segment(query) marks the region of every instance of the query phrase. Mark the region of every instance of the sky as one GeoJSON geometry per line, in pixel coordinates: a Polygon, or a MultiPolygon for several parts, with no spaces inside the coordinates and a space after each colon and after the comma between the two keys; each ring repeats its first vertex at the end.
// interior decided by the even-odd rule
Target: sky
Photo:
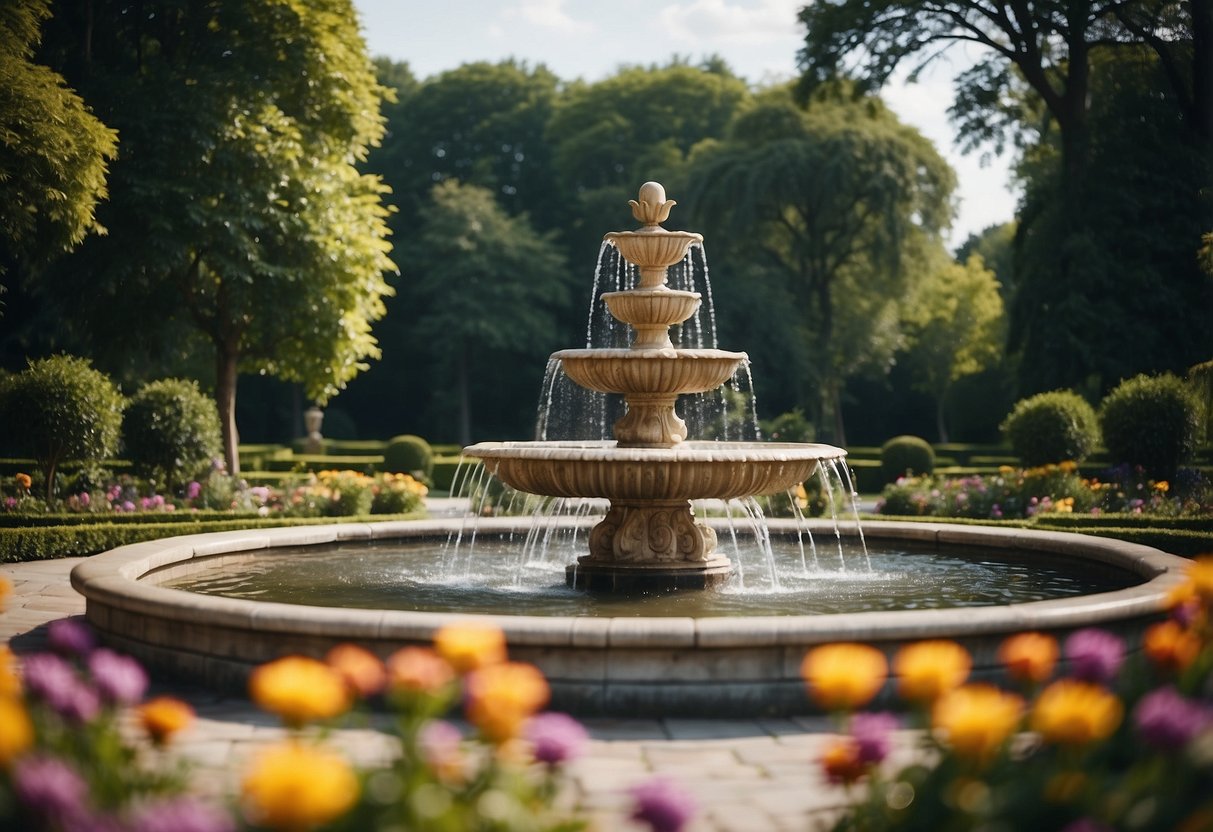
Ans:
{"type": "MultiPolygon", "coordinates": [[[[796,77],[796,55],[803,42],[803,30],[796,17],[806,0],[612,0],[611,4],[588,0],[354,0],[370,53],[406,62],[421,80],[472,61],[497,62],[511,57],[532,65],[544,64],[561,79],[595,81],[612,75],[620,65],[666,63],[675,54],[695,60],[714,54],[723,57],[733,71],[753,84],[768,84],[796,77]]],[[[902,121],[914,126],[933,141],[957,172],[959,208],[949,241],[956,246],[971,233],[1012,219],[1018,195],[1009,184],[1007,157],[994,157],[983,164],[981,152],[962,155],[954,146],[955,133],[945,112],[952,99],[951,78],[972,59],[958,47],[916,84],[892,83],[881,94],[902,121]]]]}

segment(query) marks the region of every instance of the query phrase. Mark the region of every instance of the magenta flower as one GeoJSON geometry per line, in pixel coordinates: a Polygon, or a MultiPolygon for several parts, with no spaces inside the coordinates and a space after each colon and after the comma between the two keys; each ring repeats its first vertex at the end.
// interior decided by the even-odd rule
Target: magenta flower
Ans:
{"type": "Polygon", "coordinates": [[[1209,707],[1198,702],[1184,697],[1175,688],[1167,686],[1153,691],[1141,698],[1134,712],[1134,722],[1139,733],[1148,744],[1163,750],[1178,750],[1213,723],[1213,713],[1209,707]]]}
{"type": "Polygon", "coordinates": [[[545,712],[537,715],[529,720],[524,730],[524,737],[532,743],[535,760],[550,765],[557,765],[568,762],[583,755],[588,738],[585,728],[576,720],[566,714],[554,712],[545,712]]]}
{"type": "Polygon", "coordinates": [[[96,647],[96,639],[88,625],[78,618],[66,618],[53,621],[48,626],[48,641],[50,648],[61,655],[85,657],[96,647]]]}
{"type": "Polygon", "coordinates": [[[632,819],[647,824],[653,832],[680,832],[695,814],[696,808],[694,801],[680,786],[667,779],[656,777],[634,786],[630,791],[633,801],[632,819]]]}
{"type": "Polygon", "coordinates": [[[462,760],[461,743],[463,738],[459,729],[449,722],[442,720],[434,720],[424,725],[418,735],[418,746],[424,761],[435,771],[446,771],[460,766],[462,760]]]}
{"type": "Polygon", "coordinates": [[[196,500],[200,494],[203,486],[197,481],[191,481],[188,485],[186,491],[186,498],[189,500],[196,500]]]}
{"type": "Polygon", "coordinates": [[[1114,832],[1111,827],[1090,818],[1082,818],[1072,822],[1063,828],[1061,832],[1114,832]]]}
{"type": "Polygon", "coordinates": [[[77,771],[64,761],[53,757],[36,755],[21,758],[16,764],[13,773],[13,789],[18,801],[33,815],[44,820],[48,827],[69,827],[71,820],[84,814],[88,790],[87,784],[77,771]]]}
{"type": "Polygon", "coordinates": [[[1098,683],[1108,683],[1117,675],[1125,655],[1124,643],[1121,638],[1105,630],[1088,628],[1073,633],[1065,640],[1064,650],[1065,656],[1069,660],[1072,674],[1082,680],[1098,683]]]}
{"type": "Polygon", "coordinates": [[[857,713],[852,717],[850,731],[852,738],[856,741],[859,751],[859,761],[864,764],[879,764],[887,757],[891,749],[891,732],[901,726],[896,716],[887,712],[876,713],[857,713]]]}
{"type": "Polygon", "coordinates": [[[100,648],[93,652],[88,658],[88,666],[97,690],[105,701],[120,705],[130,705],[140,702],[149,684],[147,674],[137,661],[104,648],[100,648]]]}
{"type": "Polygon", "coordinates": [[[87,508],[91,502],[91,495],[87,492],[81,492],[78,497],[80,503],[83,507],[87,508]]]}
{"type": "Polygon", "coordinates": [[[231,818],[211,805],[190,797],[179,797],[163,799],[143,805],[133,813],[129,826],[130,832],[232,832],[236,827],[231,818]]]}
{"type": "Polygon", "coordinates": [[[78,684],[76,674],[70,665],[58,655],[51,653],[38,653],[25,658],[22,663],[23,674],[26,686],[32,696],[55,704],[51,701],[78,684]]]}

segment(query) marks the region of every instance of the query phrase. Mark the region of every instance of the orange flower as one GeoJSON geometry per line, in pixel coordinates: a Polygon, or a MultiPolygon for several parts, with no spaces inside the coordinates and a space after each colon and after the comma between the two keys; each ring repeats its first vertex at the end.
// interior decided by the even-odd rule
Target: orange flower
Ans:
{"type": "Polygon", "coordinates": [[[836,643],[813,648],[806,655],[801,666],[801,674],[807,684],[810,695],[819,706],[828,710],[856,709],[870,702],[883,685],[888,675],[888,664],[882,652],[872,646],[855,643],[836,643]]]}
{"type": "Polygon", "coordinates": [[[506,644],[504,633],[496,626],[475,621],[466,621],[442,627],[434,636],[434,646],[439,655],[446,659],[458,673],[465,674],[488,665],[506,661],[506,644]]]}
{"type": "Polygon", "coordinates": [[[909,644],[899,650],[894,659],[893,668],[898,680],[899,691],[903,697],[912,701],[929,704],[947,692],[962,685],[969,676],[972,660],[967,650],[955,642],[946,640],[932,640],[909,644]]]}
{"type": "Polygon", "coordinates": [[[19,700],[11,698],[0,698],[0,769],[7,768],[13,760],[30,748],[34,744],[35,732],[33,724],[24,706],[19,700]]]}
{"type": "Polygon", "coordinates": [[[242,778],[241,791],[245,814],[249,821],[259,826],[291,832],[311,829],[339,818],[353,806],[358,797],[359,789],[357,778],[346,761],[330,750],[289,743],[264,750],[254,759],[251,770],[242,778]]]}
{"type": "Polygon", "coordinates": [[[1161,669],[1176,672],[1182,671],[1192,664],[1201,651],[1202,645],[1200,637],[1195,633],[1183,627],[1176,620],[1167,620],[1155,624],[1148,628],[1143,637],[1143,649],[1149,659],[1161,669]]]}
{"type": "Polygon", "coordinates": [[[7,645],[0,645],[0,697],[7,697],[14,698],[21,695],[22,688],[21,679],[17,671],[17,664],[15,656],[7,645]]]}
{"type": "Polygon", "coordinates": [[[819,758],[819,763],[827,779],[832,783],[852,784],[867,773],[867,766],[862,762],[858,743],[851,737],[841,737],[833,740],[825,748],[819,758]]]}
{"type": "Polygon", "coordinates": [[[334,646],[326,655],[326,663],[342,677],[352,694],[365,698],[380,693],[385,687],[387,680],[387,671],[382,661],[368,650],[353,644],[346,643],[334,646]]]}
{"type": "Polygon", "coordinates": [[[388,685],[394,692],[421,693],[435,693],[451,684],[455,678],[455,673],[451,665],[431,648],[411,646],[402,648],[387,659],[388,685]]]}
{"type": "Polygon", "coordinates": [[[540,671],[532,665],[515,662],[505,662],[484,667],[468,675],[466,692],[467,696],[466,715],[469,721],[477,727],[484,736],[494,743],[501,744],[517,736],[526,720],[548,702],[550,695],[548,683],[540,671]]]}
{"type": "Polygon", "coordinates": [[[175,697],[161,696],[148,701],[138,708],[137,713],[140,724],[156,746],[163,746],[174,735],[188,727],[194,721],[194,712],[191,706],[175,697]]]}
{"type": "Polygon", "coordinates": [[[289,726],[298,727],[308,722],[333,718],[346,711],[352,702],[343,677],[339,673],[320,661],[302,656],[288,656],[258,667],[250,678],[250,696],[260,707],[279,716],[289,726]]]}
{"type": "Polygon", "coordinates": [[[0,576],[0,612],[2,612],[4,608],[6,600],[13,590],[13,585],[9,579],[3,576],[0,576]]]}
{"type": "Polygon", "coordinates": [[[23,473],[17,473],[15,476],[16,483],[19,488],[27,491],[31,488],[32,482],[30,475],[23,473]]]}
{"type": "Polygon", "coordinates": [[[1061,745],[1079,746],[1103,739],[1110,735],[1120,723],[1123,713],[1123,706],[1117,697],[1099,685],[1071,679],[1061,679],[1045,688],[1036,702],[1031,717],[1031,728],[1041,734],[1045,741],[1061,745]]]}
{"type": "Polygon", "coordinates": [[[984,761],[995,753],[1018,726],[1024,706],[1023,699],[989,684],[970,684],[953,689],[936,700],[932,715],[933,728],[942,734],[957,755],[972,761],[984,761]]]}
{"type": "Polygon", "coordinates": [[[1007,638],[1001,644],[998,653],[998,658],[1006,667],[1007,672],[1010,677],[1019,681],[1036,684],[1046,681],[1052,674],[1059,656],[1059,647],[1056,639],[1052,636],[1037,632],[1025,632],[1007,638]]]}
{"type": "Polygon", "coordinates": [[[1188,565],[1187,572],[1188,580],[1195,594],[1207,605],[1213,605],[1213,555],[1203,555],[1196,558],[1188,565]]]}

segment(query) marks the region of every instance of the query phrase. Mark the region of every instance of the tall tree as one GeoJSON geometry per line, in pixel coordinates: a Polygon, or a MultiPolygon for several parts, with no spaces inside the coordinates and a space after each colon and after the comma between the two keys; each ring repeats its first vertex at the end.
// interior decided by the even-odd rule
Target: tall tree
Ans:
{"type": "Polygon", "coordinates": [[[121,136],[122,155],[111,175],[112,199],[99,214],[110,236],[90,240],[61,272],[73,287],[72,312],[81,317],[99,350],[109,341],[128,349],[139,340],[153,349],[189,326],[202,333],[214,349],[215,383],[228,469],[239,471],[235,406],[237,373],[255,372],[300,382],[317,402],[332,396],[378,352],[369,325],[383,314],[390,261],[380,180],[355,168],[382,133],[381,96],[349,0],[306,0],[220,4],[199,0],[145,0],[134,13],[125,2],[98,0],[82,5],[63,1],[48,32],[45,52],[121,136]]]}
{"type": "Polygon", "coordinates": [[[908,284],[907,264],[939,240],[940,231],[950,223],[954,174],[927,139],[899,122],[877,99],[850,100],[848,96],[819,96],[805,111],[795,106],[787,89],[770,91],[753,108],[736,118],[725,141],[704,143],[693,153],[688,174],[690,211],[716,231],[716,241],[735,246],[783,280],[802,321],[802,339],[794,348],[805,353],[819,391],[815,401],[808,402],[820,431],[836,442],[846,442],[840,405],[843,381],[864,367],[888,362],[898,345],[897,300],[908,284]]]}
{"type": "Polygon", "coordinates": [[[498,206],[491,191],[451,179],[435,186],[416,238],[409,243],[407,254],[416,279],[420,313],[413,324],[421,336],[443,345],[433,369],[454,381],[458,398],[457,407],[458,439],[465,444],[473,439],[474,388],[489,391],[501,382],[493,373],[493,357],[510,359],[551,349],[555,328],[552,310],[567,302],[565,261],[550,235],[536,234],[525,217],[511,217],[498,206]]]}
{"type": "Polygon", "coordinates": [[[102,124],[58,73],[34,60],[44,20],[50,15],[50,0],[11,0],[0,7],[0,244],[0,280],[20,262],[26,269],[35,268],[78,245],[88,232],[100,229],[95,220],[96,204],[105,197],[107,165],[116,153],[116,132],[102,124]]]}
{"type": "Polygon", "coordinates": [[[1005,342],[1004,305],[994,273],[985,268],[981,257],[975,254],[963,263],[935,258],[921,280],[915,283],[903,310],[908,339],[906,353],[915,377],[915,386],[935,400],[938,441],[950,442],[946,411],[949,393],[958,380],[987,370],[1002,356],[1005,342]]]}

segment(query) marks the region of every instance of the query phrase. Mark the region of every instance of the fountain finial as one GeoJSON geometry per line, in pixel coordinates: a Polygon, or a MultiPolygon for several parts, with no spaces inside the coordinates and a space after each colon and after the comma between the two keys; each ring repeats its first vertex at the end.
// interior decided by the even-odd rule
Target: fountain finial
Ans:
{"type": "Polygon", "coordinates": [[[649,227],[656,226],[668,220],[670,211],[677,203],[673,200],[667,200],[665,189],[659,182],[650,181],[643,184],[639,190],[639,200],[629,200],[635,220],[649,227]]]}

